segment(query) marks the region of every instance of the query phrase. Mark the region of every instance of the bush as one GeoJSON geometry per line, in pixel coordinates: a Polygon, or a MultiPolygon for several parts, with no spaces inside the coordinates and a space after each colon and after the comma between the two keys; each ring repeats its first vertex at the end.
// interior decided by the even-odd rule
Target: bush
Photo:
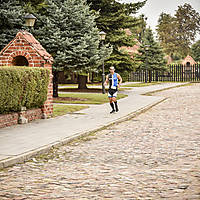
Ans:
{"type": "Polygon", "coordinates": [[[20,67],[10,67],[4,66],[6,67],[0,67],[0,114],[4,114],[7,113],[20,111],[22,106],[28,109],[33,108],[39,108],[43,105],[47,98],[48,85],[49,81],[49,75],[50,73],[48,69],[42,68],[20,67]]]}

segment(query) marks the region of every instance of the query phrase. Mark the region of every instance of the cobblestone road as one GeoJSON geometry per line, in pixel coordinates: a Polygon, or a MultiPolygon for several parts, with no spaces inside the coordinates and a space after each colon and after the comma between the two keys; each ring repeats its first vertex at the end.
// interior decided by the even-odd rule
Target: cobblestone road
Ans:
{"type": "Polygon", "coordinates": [[[144,113],[130,120],[101,131],[83,139],[62,147],[44,157],[36,158],[31,162],[19,165],[0,171],[0,200],[14,200],[31,199],[36,200],[53,199],[57,200],[62,199],[70,200],[77,199],[108,200],[112,199],[121,200],[150,199],[157,200],[157,199],[186,200],[200,199],[200,84],[195,84],[191,86],[182,87],[164,91],[156,94],[168,98],[167,100],[144,113]]]}

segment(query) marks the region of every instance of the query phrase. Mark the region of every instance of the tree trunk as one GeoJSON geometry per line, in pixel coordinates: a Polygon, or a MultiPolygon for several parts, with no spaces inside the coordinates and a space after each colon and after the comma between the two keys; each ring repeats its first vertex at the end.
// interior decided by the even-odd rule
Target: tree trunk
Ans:
{"type": "Polygon", "coordinates": [[[94,74],[95,76],[94,72],[92,72],[92,76],[91,81],[93,84],[94,80],[94,74]]]}
{"type": "Polygon", "coordinates": [[[156,81],[158,81],[158,71],[156,69],[156,81]]]}
{"type": "Polygon", "coordinates": [[[72,72],[71,75],[71,83],[77,83],[77,78],[76,73],[72,72]]]}
{"type": "Polygon", "coordinates": [[[78,89],[87,89],[87,84],[86,86],[87,82],[87,76],[82,75],[78,75],[78,89]]]}
{"type": "Polygon", "coordinates": [[[152,81],[152,72],[153,71],[149,70],[149,80],[150,84],[152,81]]]}
{"type": "Polygon", "coordinates": [[[58,72],[57,71],[53,71],[53,97],[58,97],[58,72]]]}

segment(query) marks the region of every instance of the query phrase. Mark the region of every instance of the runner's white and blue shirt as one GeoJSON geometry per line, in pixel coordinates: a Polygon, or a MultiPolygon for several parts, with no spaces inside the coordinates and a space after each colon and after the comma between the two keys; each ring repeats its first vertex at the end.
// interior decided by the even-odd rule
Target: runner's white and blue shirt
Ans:
{"type": "Polygon", "coordinates": [[[118,80],[117,73],[113,73],[115,74],[110,74],[108,75],[109,85],[108,96],[109,98],[116,97],[117,97],[118,85],[118,80]]]}
{"type": "Polygon", "coordinates": [[[115,74],[109,74],[108,78],[109,80],[109,89],[112,89],[117,90],[118,82],[118,80],[117,73],[113,73],[115,74]]]}

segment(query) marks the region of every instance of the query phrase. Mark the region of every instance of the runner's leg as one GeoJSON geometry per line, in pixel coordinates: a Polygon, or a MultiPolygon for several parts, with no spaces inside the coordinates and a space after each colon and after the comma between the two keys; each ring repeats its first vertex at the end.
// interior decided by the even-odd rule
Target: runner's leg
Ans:
{"type": "Polygon", "coordinates": [[[113,95],[112,99],[114,103],[115,107],[115,111],[118,112],[119,110],[117,102],[117,90],[113,95]]]}
{"type": "Polygon", "coordinates": [[[114,103],[115,107],[115,111],[118,112],[119,110],[116,97],[113,97],[112,100],[114,103]]]}
{"type": "Polygon", "coordinates": [[[115,111],[114,104],[112,99],[113,95],[113,91],[111,90],[108,91],[108,96],[110,103],[110,107],[111,105],[112,111],[109,113],[114,113],[115,111]]]}
{"type": "Polygon", "coordinates": [[[112,109],[111,113],[115,111],[114,107],[114,103],[113,102],[112,97],[109,97],[110,103],[110,105],[112,109]]]}

